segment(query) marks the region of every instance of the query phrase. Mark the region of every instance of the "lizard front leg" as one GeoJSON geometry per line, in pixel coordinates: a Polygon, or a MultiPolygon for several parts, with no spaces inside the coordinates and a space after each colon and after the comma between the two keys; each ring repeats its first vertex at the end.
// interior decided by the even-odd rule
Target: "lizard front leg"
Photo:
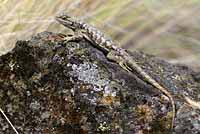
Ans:
{"type": "Polygon", "coordinates": [[[80,39],[84,38],[84,35],[83,35],[81,30],[76,30],[75,29],[74,34],[70,34],[65,37],[64,40],[66,43],[70,41],[82,40],[80,39]]]}

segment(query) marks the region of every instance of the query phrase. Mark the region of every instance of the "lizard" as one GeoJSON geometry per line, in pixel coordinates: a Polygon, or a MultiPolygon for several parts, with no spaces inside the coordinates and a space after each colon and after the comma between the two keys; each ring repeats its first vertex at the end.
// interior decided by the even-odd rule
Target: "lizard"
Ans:
{"type": "Polygon", "coordinates": [[[66,40],[73,40],[79,38],[85,38],[91,42],[95,47],[99,48],[105,52],[106,52],[106,57],[110,60],[115,62],[120,65],[123,69],[127,70],[128,72],[135,71],[144,78],[147,82],[166,95],[169,99],[171,103],[172,107],[172,114],[171,129],[173,129],[176,111],[175,107],[175,103],[173,97],[169,91],[155,80],[141,68],[126,50],[120,47],[107,36],[99,30],[91,25],[84,22],[66,13],[60,13],[62,14],[58,14],[55,18],[59,23],[70,29],[74,32],[76,36],[71,36],[70,38],[66,38],[66,40]]]}

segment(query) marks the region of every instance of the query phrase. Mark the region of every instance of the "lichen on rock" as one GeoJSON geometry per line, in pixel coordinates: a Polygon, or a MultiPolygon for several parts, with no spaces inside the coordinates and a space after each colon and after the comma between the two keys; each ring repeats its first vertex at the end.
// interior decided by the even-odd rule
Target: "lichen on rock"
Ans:
{"type": "MultiPolygon", "coordinates": [[[[170,102],[166,96],[145,81],[135,72],[130,73],[123,69],[117,64],[108,60],[103,52],[84,39],[66,42],[62,40],[65,35],[46,32],[42,32],[27,41],[18,41],[14,49],[8,53],[0,57],[0,105],[12,122],[16,128],[21,133],[70,133],[74,134],[81,133],[167,133],[170,131],[171,116],[171,107],[170,102]]],[[[175,99],[177,108],[177,114],[173,133],[197,133],[200,131],[199,110],[185,105],[184,99],[178,94],[183,93],[195,100],[198,100],[199,84],[193,79],[191,69],[173,65],[149,55],[138,52],[134,52],[132,56],[144,70],[159,82],[169,88],[175,99]]],[[[4,118],[0,115],[0,133],[14,133],[4,118]]]]}

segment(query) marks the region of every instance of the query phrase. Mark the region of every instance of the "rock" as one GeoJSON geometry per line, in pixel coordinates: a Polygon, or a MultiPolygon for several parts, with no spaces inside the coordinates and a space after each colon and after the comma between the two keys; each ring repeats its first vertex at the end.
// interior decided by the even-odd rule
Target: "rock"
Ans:
{"type": "MultiPolygon", "coordinates": [[[[146,82],[134,71],[131,73],[124,70],[117,64],[111,61],[108,61],[103,52],[84,39],[75,41],[65,42],[63,40],[64,35],[47,32],[43,32],[33,37],[27,41],[18,41],[15,48],[10,52],[0,57],[0,97],[1,107],[16,128],[21,133],[56,133],[60,134],[69,133],[74,134],[87,133],[170,133],[171,115],[172,108],[170,102],[166,96],[146,82]]],[[[132,56],[144,70],[156,80],[167,88],[173,94],[176,103],[177,113],[173,133],[198,133],[200,130],[199,109],[195,109],[188,106],[182,96],[184,95],[188,96],[194,100],[199,100],[199,83],[193,79],[192,70],[182,67],[170,64],[153,56],[144,54],[140,52],[133,52],[132,56]]],[[[14,132],[2,115],[0,121],[0,133],[14,133],[14,132]]]]}

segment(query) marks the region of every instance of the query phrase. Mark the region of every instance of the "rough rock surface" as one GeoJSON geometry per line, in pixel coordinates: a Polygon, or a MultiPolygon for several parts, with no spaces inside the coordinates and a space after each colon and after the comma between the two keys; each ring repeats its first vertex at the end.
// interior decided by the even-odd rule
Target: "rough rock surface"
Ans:
{"type": "MultiPolygon", "coordinates": [[[[31,133],[74,134],[111,133],[115,134],[122,133],[126,134],[135,133],[142,134],[153,133],[157,134],[162,133],[170,133],[170,126],[172,114],[172,110],[170,102],[166,96],[146,82],[136,73],[127,72],[118,65],[111,61],[108,61],[102,51],[94,47],[86,40],[71,41],[66,43],[62,41],[64,35],[44,32],[34,36],[30,41],[18,41],[15,48],[10,52],[0,57],[0,106],[4,111],[13,124],[20,133],[30,134],[31,133]]],[[[186,134],[190,133],[197,134],[200,130],[200,110],[192,108],[186,105],[182,95],[186,95],[195,100],[199,101],[199,83],[193,79],[192,75],[193,71],[185,66],[173,65],[152,56],[137,52],[133,52],[133,57],[144,70],[160,83],[169,89],[175,98],[176,106],[176,117],[174,129],[172,133],[177,133],[186,134]]],[[[0,133],[8,134],[15,133],[6,121],[3,116],[0,116],[0,133]]]]}

